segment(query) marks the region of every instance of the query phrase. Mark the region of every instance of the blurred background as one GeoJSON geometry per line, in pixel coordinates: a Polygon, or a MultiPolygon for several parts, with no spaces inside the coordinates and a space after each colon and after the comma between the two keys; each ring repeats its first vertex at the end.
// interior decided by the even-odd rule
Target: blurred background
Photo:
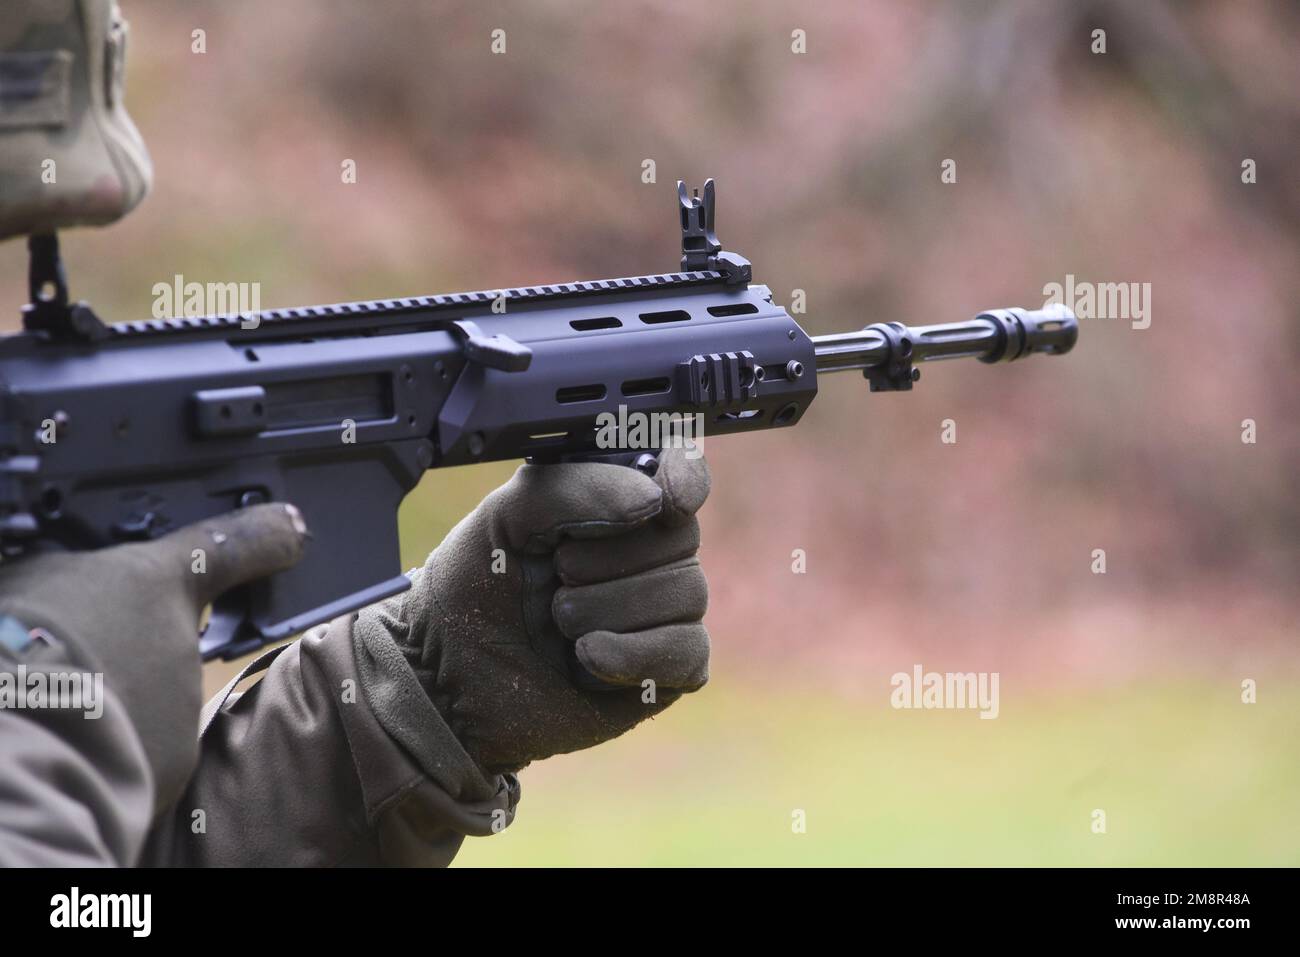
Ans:
{"type": "MultiPolygon", "coordinates": [[[[912,394],[870,395],[859,377],[832,376],[798,429],[705,442],[716,484],[702,516],[714,659],[708,688],[612,745],[527,768],[518,822],[502,836],[466,842],[457,865],[520,864],[1273,864],[1300,864],[1300,669],[1297,665],[1300,300],[1300,58],[1300,8],[1289,2],[621,2],[122,2],[132,28],[127,100],[156,163],[155,192],[120,225],[64,237],[72,290],[112,321],[149,317],[156,281],[259,281],[264,308],[671,271],[679,256],[674,180],[718,179],[720,235],[785,306],[804,289],[809,333],[851,330],[875,321],[956,322],[992,306],[1042,306],[1047,282],[1150,282],[1150,326],[1089,318],[1070,357],[992,368],[973,362],[932,365],[912,394]],[[1000,673],[1000,716],[890,708],[890,676],[919,664],[927,670],[1000,673]],[[940,442],[942,420],[957,422],[957,443],[940,442]],[[1242,183],[1242,160],[1255,160],[1258,182],[1242,183]],[[1107,833],[1092,833],[1093,809],[1106,811],[1107,833]],[[356,161],[356,183],[340,182],[343,160],[356,161]],[[1258,703],[1241,703],[1245,680],[1257,682],[1258,703]],[[941,182],[943,160],[956,160],[957,182],[941,182]],[[505,30],[506,53],[490,52],[494,29],[505,30]],[[806,574],[792,573],[793,550],[806,552],[806,574]],[[206,53],[192,53],[194,29],[205,30],[206,53]],[[1094,574],[1094,549],[1106,550],[1106,574],[1094,574]]],[[[431,473],[403,507],[403,562],[411,567],[514,466],[506,464],[431,473]]],[[[26,251],[15,241],[0,249],[0,284],[13,329],[25,291],[26,251]]],[[[211,690],[231,669],[210,667],[211,690]]]]}

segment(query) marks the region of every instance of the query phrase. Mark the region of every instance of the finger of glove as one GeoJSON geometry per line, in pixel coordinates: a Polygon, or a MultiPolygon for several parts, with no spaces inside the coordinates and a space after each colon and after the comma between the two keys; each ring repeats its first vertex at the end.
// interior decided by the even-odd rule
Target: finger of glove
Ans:
{"type": "Polygon", "coordinates": [[[621,578],[690,557],[698,551],[700,540],[699,521],[692,515],[685,524],[673,527],[651,522],[625,534],[605,539],[560,541],[555,553],[555,565],[562,583],[571,586],[592,584],[621,578]]]}
{"type": "Polygon", "coordinates": [[[658,518],[660,523],[670,526],[685,525],[704,503],[710,491],[711,477],[707,461],[697,450],[673,448],[662,451],[659,455],[659,464],[654,480],[663,490],[663,506],[658,518]]]}
{"type": "Polygon", "coordinates": [[[633,468],[609,463],[562,463],[549,465],[523,465],[508,483],[495,491],[483,503],[495,526],[494,541],[506,541],[513,549],[537,552],[553,549],[562,537],[589,539],[612,536],[634,529],[661,512],[664,491],[651,479],[633,468]]]}
{"type": "Polygon", "coordinates": [[[650,679],[660,688],[694,692],[708,681],[709,638],[703,623],[693,622],[667,625],[635,633],[617,633],[598,631],[585,635],[576,642],[575,649],[579,662],[594,676],[610,684],[621,686],[638,686],[650,679]]]}
{"type": "Polygon", "coordinates": [[[201,607],[232,587],[264,577],[295,565],[302,556],[307,530],[301,514],[293,505],[270,503],[249,507],[194,523],[155,541],[136,546],[163,579],[186,582],[201,607]]]}
{"type": "Polygon", "coordinates": [[[635,632],[671,623],[701,621],[707,608],[707,583],[698,561],[693,557],[635,575],[603,583],[557,589],[552,604],[552,615],[564,636],[574,640],[594,631],[635,632]]]}

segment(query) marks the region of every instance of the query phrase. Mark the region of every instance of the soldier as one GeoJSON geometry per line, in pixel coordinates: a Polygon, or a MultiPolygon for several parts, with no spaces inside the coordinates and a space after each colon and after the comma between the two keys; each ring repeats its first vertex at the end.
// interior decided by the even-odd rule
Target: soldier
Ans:
{"type": "MultiPolygon", "coordinates": [[[[232,683],[200,712],[200,670],[195,632],[204,606],[230,587],[291,567],[301,556],[307,529],[292,505],[264,504],[195,524],[156,540],[83,553],[45,553],[0,567],[0,761],[0,865],[171,864],[271,865],[447,864],[467,835],[488,835],[511,823],[519,797],[518,771],[534,760],[599,744],[624,732],[708,681],[707,586],[698,562],[699,528],[695,515],[710,490],[707,464],[673,449],[662,454],[656,477],[610,464],[526,465],[467,516],[416,571],[409,592],[336,620],[262,656],[240,677],[265,674],[241,695],[232,683]],[[7,706],[3,687],[69,673],[103,675],[102,713],[97,717],[63,708],[7,706]]],[[[114,221],[141,201],[151,179],[147,154],[121,103],[125,27],[112,0],[9,0],[0,39],[0,238],[114,221]]]]}

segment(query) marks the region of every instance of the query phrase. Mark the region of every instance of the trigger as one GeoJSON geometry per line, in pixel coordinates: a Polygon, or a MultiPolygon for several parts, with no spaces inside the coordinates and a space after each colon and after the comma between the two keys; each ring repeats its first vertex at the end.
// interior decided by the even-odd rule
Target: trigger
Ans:
{"type": "Polygon", "coordinates": [[[206,662],[218,657],[228,661],[256,650],[267,642],[245,616],[246,603],[242,588],[221,596],[213,604],[208,623],[200,634],[199,647],[202,661],[206,662]]]}

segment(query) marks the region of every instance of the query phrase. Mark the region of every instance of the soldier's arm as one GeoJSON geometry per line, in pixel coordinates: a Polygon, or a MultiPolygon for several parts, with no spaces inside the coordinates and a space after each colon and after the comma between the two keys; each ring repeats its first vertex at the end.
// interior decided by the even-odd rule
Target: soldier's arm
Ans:
{"type": "Polygon", "coordinates": [[[352,631],[353,615],[309,631],[302,639],[278,650],[259,681],[242,694],[221,694],[206,710],[198,766],[183,797],[152,831],[142,863],[217,866],[447,865],[467,835],[487,835],[510,821],[519,790],[513,776],[486,777],[476,769],[421,691],[405,661],[391,660],[368,673],[365,688],[358,676],[352,631]],[[415,729],[424,740],[439,742],[422,755],[410,754],[380,724],[374,709],[384,708],[384,720],[415,729]],[[383,693],[376,681],[413,689],[410,695],[383,693]]]}
{"type": "MultiPolygon", "coordinates": [[[[100,685],[100,698],[82,702],[83,707],[20,707],[18,684],[48,686],[50,675],[88,674],[57,641],[19,642],[0,644],[0,682],[4,682],[5,706],[0,708],[0,753],[5,761],[0,779],[0,866],[109,866],[134,864],[143,843],[153,809],[153,782],[143,744],[114,693],[100,685]]],[[[4,615],[4,626],[15,631],[14,619],[4,615]]]]}
{"type": "Polygon", "coordinates": [[[201,700],[199,658],[195,639],[201,610],[217,593],[292,565],[300,553],[305,532],[299,513],[284,504],[267,504],[191,525],[158,539],[83,553],[51,551],[0,564],[0,864],[135,864],[156,809],[171,807],[184,790],[198,751],[195,735],[201,700]],[[198,551],[207,557],[200,575],[192,558],[198,551]]]}

